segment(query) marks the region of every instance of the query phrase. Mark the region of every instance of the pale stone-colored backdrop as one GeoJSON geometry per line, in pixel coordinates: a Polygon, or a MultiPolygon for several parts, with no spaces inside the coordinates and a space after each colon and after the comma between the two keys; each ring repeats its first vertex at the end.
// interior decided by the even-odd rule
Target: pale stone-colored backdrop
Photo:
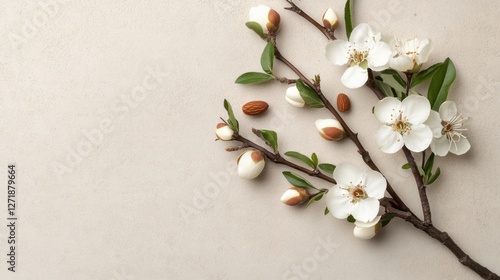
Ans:
{"type": "MultiPolygon", "coordinates": [[[[420,213],[416,189],[409,173],[399,169],[404,162],[402,155],[385,155],[378,151],[372,137],[379,124],[370,111],[376,99],[367,89],[347,90],[338,79],[344,68],[332,66],[324,57],[325,38],[298,16],[284,10],[285,1],[204,0],[200,1],[145,0],[109,1],[42,0],[38,1],[0,1],[0,168],[0,238],[0,279],[443,279],[478,279],[472,272],[461,266],[449,250],[398,219],[372,241],[359,241],[352,236],[352,225],[323,214],[323,202],[303,210],[284,206],[278,200],[288,185],[280,173],[286,168],[269,164],[260,178],[252,181],[240,179],[233,168],[237,155],[223,152],[228,143],[214,142],[214,129],[219,116],[226,116],[221,103],[225,97],[233,103],[243,134],[251,137],[250,127],[273,129],[280,134],[281,151],[298,150],[307,153],[317,152],[322,161],[338,163],[346,160],[364,168],[352,142],[330,143],[318,137],[313,120],[330,117],[327,111],[291,108],[284,100],[286,85],[242,86],[232,83],[242,72],[260,70],[259,57],[265,43],[244,26],[249,8],[264,2],[282,14],[282,29],[278,38],[282,52],[309,76],[320,72],[324,90],[332,100],[339,91],[349,94],[354,106],[346,118],[400,194],[416,212],[420,213]],[[7,165],[16,162],[18,174],[17,211],[17,273],[7,272],[7,214],[6,203],[7,165]],[[271,107],[265,116],[254,118],[242,115],[240,105],[254,99],[266,100],[271,107]]],[[[389,35],[432,38],[435,47],[428,65],[451,57],[459,73],[450,95],[470,118],[468,135],[474,148],[463,157],[451,156],[437,161],[444,174],[428,191],[436,226],[447,231],[474,259],[500,273],[500,184],[498,178],[500,127],[498,123],[499,89],[499,1],[430,1],[385,0],[381,1],[356,1],[354,22],[369,22],[389,35]]],[[[318,20],[326,8],[333,7],[342,18],[344,1],[296,1],[318,20]]],[[[293,78],[290,72],[277,62],[277,73],[293,78]]],[[[344,39],[343,24],[336,34],[344,39]]],[[[321,181],[310,180],[326,188],[321,181]]]]}

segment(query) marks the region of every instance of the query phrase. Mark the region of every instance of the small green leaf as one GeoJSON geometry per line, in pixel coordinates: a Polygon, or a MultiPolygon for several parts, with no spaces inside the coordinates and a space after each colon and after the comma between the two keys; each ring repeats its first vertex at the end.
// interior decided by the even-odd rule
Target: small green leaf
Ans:
{"type": "Polygon", "coordinates": [[[440,175],[441,172],[439,166],[436,170],[435,174],[431,176],[427,182],[425,183],[428,185],[429,185],[435,182],[440,175]]]}
{"type": "Polygon", "coordinates": [[[276,132],[271,130],[258,130],[258,131],[262,137],[266,142],[267,145],[270,146],[276,153],[278,150],[278,137],[276,132]]]}
{"type": "Polygon", "coordinates": [[[302,98],[307,105],[314,108],[323,108],[324,106],[323,102],[321,100],[318,96],[316,92],[308,86],[300,79],[296,80],[296,85],[302,98]]]}
{"type": "Polygon", "coordinates": [[[237,120],[234,115],[231,104],[225,98],[224,101],[224,107],[226,110],[228,114],[229,119],[227,120],[228,124],[231,128],[231,129],[237,133],[238,133],[239,129],[239,124],[237,120]]]}
{"type": "Polygon", "coordinates": [[[345,5],[345,17],[346,34],[348,39],[349,39],[353,29],[352,18],[352,2],[351,0],[347,0],[346,4],[345,5]]]}
{"type": "Polygon", "coordinates": [[[328,215],[330,212],[327,206],[324,211],[324,215],[328,215]]]}
{"type": "Polygon", "coordinates": [[[321,200],[322,196],[323,198],[324,192],[320,192],[314,195],[314,196],[310,198],[306,205],[306,207],[307,207],[314,202],[317,201],[321,200]]]}
{"type": "Polygon", "coordinates": [[[393,90],[390,85],[387,84],[383,82],[381,78],[379,79],[377,79],[378,77],[374,79],[376,85],[384,94],[385,95],[389,97],[396,97],[394,93],[393,94],[393,90]]]}
{"type": "Polygon", "coordinates": [[[431,104],[432,110],[438,111],[442,103],[446,101],[450,88],[456,77],[456,70],[452,61],[448,57],[443,63],[436,71],[432,77],[429,87],[428,94],[428,98],[431,104]]]}
{"type": "Polygon", "coordinates": [[[312,188],[317,189],[312,184],[302,177],[296,174],[289,171],[284,171],[283,174],[287,180],[292,186],[300,188],[312,188]]]}
{"type": "Polygon", "coordinates": [[[437,63],[433,65],[426,69],[421,71],[417,74],[412,77],[411,85],[411,89],[412,88],[430,79],[443,63],[437,63]]]}
{"type": "Polygon", "coordinates": [[[235,83],[242,84],[254,84],[266,82],[274,79],[274,76],[266,73],[254,72],[248,72],[241,75],[236,79],[235,83]]]}
{"type": "Polygon", "coordinates": [[[350,223],[352,223],[356,222],[356,219],[351,215],[350,215],[347,217],[347,221],[350,223]]]}
{"type": "Polygon", "coordinates": [[[261,38],[263,38],[265,37],[264,34],[262,27],[259,23],[255,22],[246,22],[246,24],[245,25],[250,29],[257,33],[261,38]]]}
{"type": "Polygon", "coordinates": [[[319,161],[317,156],[314,152],[311,156],[312,161],[314,165],[313,168],[316,168],[318,165],[319,161]]]}
{"type": "Polygon", "coordinates": [[[402,169],[407,170],[411,168],[411,164],[409,163],[407,163],[403,165],[402,168],[402,169]]]}
{"type": "Polygon", "coordinates": [[[318,167],[323,171],[330,174],[334,174],[333,173],[336,167],[335,165],[326,163],[321,163],[323,164],[319,164],[318,167]]]}
{"type": "Polygon", "coordinates": [[[264,50],[261,56],[261,64],[262,68],[265,72],[269,74],[273,74],[273,69],[275,54],[275,49],[274,45],[270,40],[264,49],[264,50]]]}
{"type": "Polygon", "coordinates": [[[425,176],[430,178],[434,162],[435,155],[433,154],[435,153],[431,153],[424,166],[425,176]]]}
{"type": "Polygon", "coordinates": [[[381,223],[382,227],[384,227],[388,225],[394,217],[394,215],[390,214],[386,215],[384,215],[381,219],[381,223]]]}
{"type": "Polygon", "coordinates": [[[305,163],[312,168],[315,168],[314,162],[306,156],[298,152],[293,151],[289,151],[285,153],[285,155],[290,157],[295,158],[305,163]]]}
{"type": "Polygon", "coordinates": [[[382,78],[384,83],[388,84],[390,86],[398,92],[405,92],[406,90],[406,83],[400,75],[395,71],[391,69],[387,69],[389,70],[385,70],[380,73],[380,77],[382,78]]]}
{"type": "Polygon", "coordinates": [[[418,169],[420,175],[423,176],[425,175],[425,171],[423,169],[420,165],[417,165],[417,169],[418,169]]]}

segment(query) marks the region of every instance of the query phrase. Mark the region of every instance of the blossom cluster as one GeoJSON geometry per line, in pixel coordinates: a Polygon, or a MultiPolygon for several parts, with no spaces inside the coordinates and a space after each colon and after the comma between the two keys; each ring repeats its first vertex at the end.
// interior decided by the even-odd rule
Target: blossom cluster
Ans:
{"type": "MultiPolygon", "coordinates": [[[[402,75],[407,77],[407,83],[401,94],[392,96],[388,94],[374,105],[373,114],[382,124],[374,135],[375,142],[382,152],[390,154],[396,153],[404,147],[413,152],[423,152],[430,148],[434,155],[445,156],[449,153],[461,155],[467,152],[471,146],[464,133],[468,130],[463,125],[467,119],[460,114],[454,101],[446,101],[447,95],[438,102],[429,96],[425,96],[410,88],[411,77],[421,72],[422,65],[428,61],[432,50],[432,40],[415,38],[408,40],[394,38],[387,43],[383,41],[382,34],[367,24],[361,23],[352,30],[348,40],[335,39],[329,42],[325,49],[327,59],[337,66],[348,65],[340,79],[343,85],[350,89],[355,89],[374,81],[373,72],[388,70],[399,79],[402,75]]],[[[375,236],[381,226],[383,218],[379,214],[380,200],[384,198],[388,182],[381,173],[373,170],[362,171],[350,163],[341,163],[331,169],[334,184],[330,189],[311,194],[306,188],[315,188],[300,177],[294,177],[292,181],[301,183],[287,190],[280,199],[283,203],[292,206],[319,200],[325,195],[329,212],[336,218],[355,221],[354,236],[364,239],[369,239],[375,236]]],[[[262,5],[251,9],[247,26],[269,42],[275,44],[275,37],[281,26],[280,15],[269,7],[262,5]]],[[[267,155],[254,148],[243,153],[238,159],[238,174],[245,179],[253,179],[259,176],[264,169],[267,155]]],[[[293,107],[323,107],[322,101],[314,99],[315,93],[311,96],[311,82],[307,85],[298,79],[295,84],[286,90],[285,99],[293,107]]],[[[340,119],[318,119],[315,124],[320,136],[329,141],[338,141],[353,134],[340,119]]],[[[233,141],[238,130],[235,126],[236,120],[231,121],[232,109],[228,109],[230,120],[218,125],[216,131],[217,139],[225,141],[233,141]]],[[[262,63],[266,73],[248,73],[256,83],[274,79],[272,68],[273,50],[262,57],[272,57],[269,63],[262,63]]],[[[323,15],[322,22],[325,28],[332,33],[339,24],[337,15],[329,8],[323,15]]],[[[313,167],[315,172],[319,172],[317,158],[314,153],[311,159],[295,152],[293,156],[313,167]]],[[[275,137],[267,138],[263,135],[266,141],[276,141],[277,137],[273,131],[275,137]]],[[[275,45],[271,45],[265,50],[274,49],[275,45]]],[[[277,142],[273,148],[277,153],[277,142]]]]}

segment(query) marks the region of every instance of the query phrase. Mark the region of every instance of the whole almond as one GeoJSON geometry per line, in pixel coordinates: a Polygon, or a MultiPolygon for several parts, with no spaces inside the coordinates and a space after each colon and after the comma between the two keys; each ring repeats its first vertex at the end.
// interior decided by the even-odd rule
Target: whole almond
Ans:
{"type": "Polygon", "coordinates": [[[258,115],[263,113],[268,109],[269,105],[264,101],[252,101],[243,105],[242,108],[243,113],[247,115],[258,115]]]}
{"type": "Polygon", "coordinates": [[[344,93],[340,93],[337,97],[337,107],[340,112],[346,112],[350,110],[351,106],[349,97],[345,94],[344,93]]]}

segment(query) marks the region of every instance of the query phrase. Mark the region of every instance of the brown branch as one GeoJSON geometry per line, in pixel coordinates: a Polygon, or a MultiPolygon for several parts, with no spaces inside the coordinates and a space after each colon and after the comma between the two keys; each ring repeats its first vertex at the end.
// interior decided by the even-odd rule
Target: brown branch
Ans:
{"type": "Polygon", "coordinates": [[[411,167],[412,172],[417,185],[423,211],[425,224],[430,225],[432,224],[431,213],[430,205],[428,199],[426,192],[426,187],[424,183],[423,178],[418,169],[417,164],[410,150],[404,145],[402,149],[411,167]]]}
{"type": "Polygon", "coordinates": [[[282,164],[304,173],[310,176],[317,177],[321,179],[331,183],[336,184],[336,181],[330,176],[326,175],[317,169],[311,170],[291,162],[285,159],[278,153],[273,153],[269,151],[263,147],[240,135],[235,133],[232,139],[240,142],[247,147],[251,147],[260,151],[264,154],[266,158],[277,164],[282,164]]]}
{"type": "Polygon", "coordinates": [[[326,28],[316,21],[311,17],[295,4],[294,4],[292,0],[286,0],[291,6],[292,7],[287,7],[284,9],[294,12],[304,18],[321,32],[330,40],[335,40],[334,31],[326,28]]]}
{"type": "Polygon", "coordinates": [[[275,80],[281,83],[291,84],[296,83],[296,79],[289,79],[285,77],[281,77],[275,76],[275,80]]]}
{"type": "MultiPolygon", "coordinates": [[[[358,149],[358,152],[361,156],[364,162],[373,170],[380,172],[380,170],[371,158],[367,150],[363,146],[359,140],[357,133],[354,133],[343,119],[342,117],[324,95],[319,87],[314,84],[303,74],[289,61],[282,55],[275,45],[275,58],[282,62],[298,75],[303,82],[315,91],[325,106],[335,117],[341,124],[345,131],[349,139],[352,140],[358,149]]],[[[401,210],[409,210],[409,209],[395,191],[392,187],[388,181],[387,183],[387,191],[391,196],[398,204],[401,210]]]]}

